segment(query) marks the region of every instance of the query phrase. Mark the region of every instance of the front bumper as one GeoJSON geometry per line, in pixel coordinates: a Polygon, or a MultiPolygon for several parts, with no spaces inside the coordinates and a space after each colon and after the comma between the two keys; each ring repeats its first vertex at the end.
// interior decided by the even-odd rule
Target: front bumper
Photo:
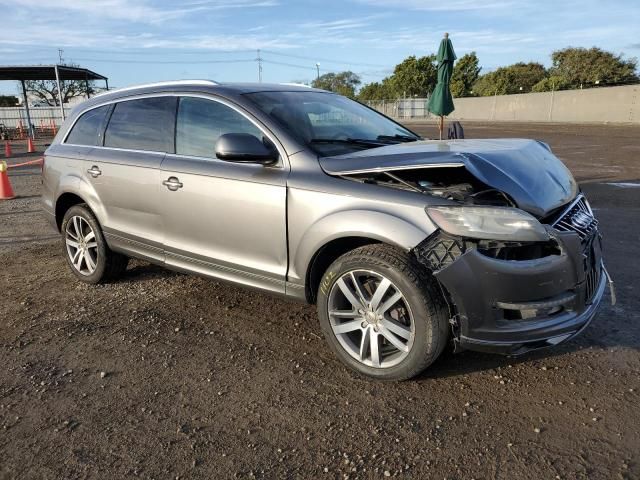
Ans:
{"type": "Polygon", "coordinates": [[[454,256],[433,274],[446,290],[456,310],[455,322],[456,340],[459,346],[465,349],[516,355],[535,349],[556,345],[580,333],[594,317],[607,285],[607,277],[603,265],[600,238],[596,231],[586,242],[575,233],[567,232],[553,232],[560,249],[560,254],[529,260],[502,260],[488,256],[477,249],[469,249],[454,256]]]}

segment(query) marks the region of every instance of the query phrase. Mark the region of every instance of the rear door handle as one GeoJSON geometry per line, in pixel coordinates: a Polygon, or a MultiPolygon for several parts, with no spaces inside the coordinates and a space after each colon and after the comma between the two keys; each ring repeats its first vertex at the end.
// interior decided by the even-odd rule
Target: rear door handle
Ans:
{"type": "Polygon", "coordinates": [[[97,178],[102,173],[100,169],[96,166],[95,165],[86,171],[94,178],[97,178]]]}
{"type": "Polygon", "coordinates": [[[178,189],[183,187],[183,185],[179,180],[177,177],[170,177],[166,180],[162,182],[162,184],[172,191],[177,191],[178,189]]]}

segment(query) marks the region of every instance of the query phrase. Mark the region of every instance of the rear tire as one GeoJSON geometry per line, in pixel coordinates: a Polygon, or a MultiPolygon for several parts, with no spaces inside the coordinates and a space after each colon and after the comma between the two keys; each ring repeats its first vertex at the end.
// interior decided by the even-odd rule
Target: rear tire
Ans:
{"type": "Polygon", "coordinates": [[[317,305],[321,329],[332,350],[345,365],[362,375],[381,380],[405,380],[419,374],[436,360],[446,345],[448,338],[448,310],[436,280],[410,255],[388,245],[378,244],[360,247],[341,256],[327,269],[320,283],[317,305]]]}
{"type": "Polygon", "coordinates": [[[94,284],[112,281],[122,275],[126,269],[128,262],[128,257],[110,250],[105,240],[99,224],[95,216],[85,204],[73,205],[65,214],[61,226],[63,252],[71,270],[78,279],[86,283],[94,284]]]}

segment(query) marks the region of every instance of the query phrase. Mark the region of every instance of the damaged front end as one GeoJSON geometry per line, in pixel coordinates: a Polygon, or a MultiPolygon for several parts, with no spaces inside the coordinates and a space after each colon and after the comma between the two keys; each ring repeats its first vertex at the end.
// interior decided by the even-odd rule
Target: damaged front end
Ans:
{"type": "Polygon", "coordinates": [[[431,271],[440,284],[451,309],[451,321],[456,345],[466,349],[514,354],[557,344],[579,333],[593,318],[609,281],[614,302],[613,286],[603,264],[601,237],[598,231],[598,222],[568,169],[552,153],[546,144],[530,140],[509,139],[442,142],[417,142],[407,145],[374,149],[350,155],[321,159],[321,165],[328,174],[352,181],[420,193],[430,197],[425,212],[438,229],[412,250],[419,262],[431,271]]]}
{"type": "Polygon", "coordinates": [[[451,321],[456,344],[460,348],[517,355],[534,349],[555,345],[577,334],[586,327],[595,314],[604,292],[609,278],[603,263],[601,237],[597,229],[597,222],[583,196],[579,195],[577,199],[560,213],[549,218],[544,227],[548,235],[547,241],[518,241],[477,239],[451,235],[439,230],[412,250],[419,262],[432,272],[443,288],[443,292],[451,308],[451,321]]]}

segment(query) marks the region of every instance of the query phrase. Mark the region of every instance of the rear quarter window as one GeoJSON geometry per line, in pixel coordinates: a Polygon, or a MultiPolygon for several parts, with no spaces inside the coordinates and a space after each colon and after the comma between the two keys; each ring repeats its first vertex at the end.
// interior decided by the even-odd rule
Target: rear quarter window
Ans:
{"type": "Polygon", "coordinates": [[[116,148],[173,153],[174,143],[175,118],[177,102],[177,97],[166,96],[125,101],[116,104],[108,125],[105,135],[105,146],[116,148]]]}
{"type": "Polygon", "coordinates": [[[91,110],[81,115],[72,128],[65,142],[70,144],[91,146],[102,145],[102,136],[104,129],[104,123],[110,107],[108,104],[91,110]]]}

